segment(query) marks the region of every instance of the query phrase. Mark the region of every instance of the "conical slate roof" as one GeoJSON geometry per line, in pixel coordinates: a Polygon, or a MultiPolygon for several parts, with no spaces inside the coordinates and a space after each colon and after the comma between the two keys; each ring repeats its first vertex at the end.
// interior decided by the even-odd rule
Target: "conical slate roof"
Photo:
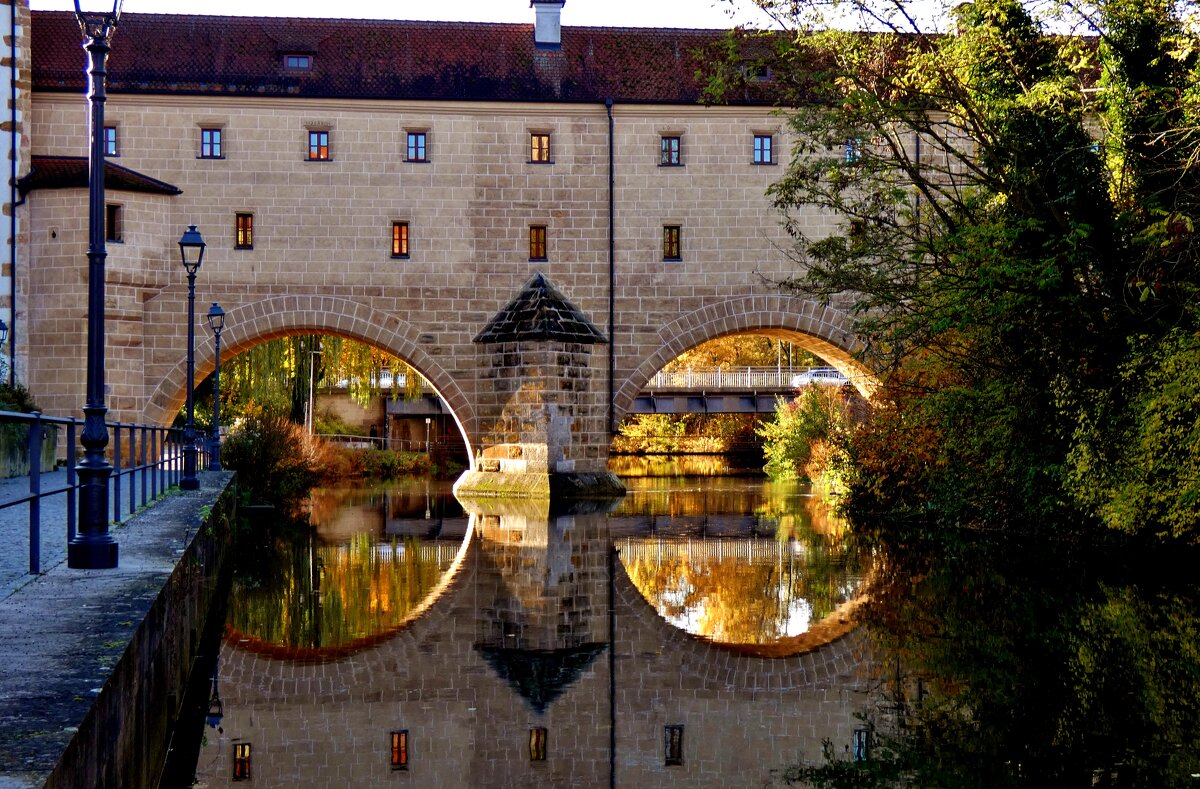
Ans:
{"type": "Polygon", "coordinates": [[[572,304],[539,272],[526,282],[521,291],[508,305],[493,317],[473,340],[478,343],[493,343],[538,340],[551,340],[587,344],[607,343],[606,337],[577,307],[572,304]]]}

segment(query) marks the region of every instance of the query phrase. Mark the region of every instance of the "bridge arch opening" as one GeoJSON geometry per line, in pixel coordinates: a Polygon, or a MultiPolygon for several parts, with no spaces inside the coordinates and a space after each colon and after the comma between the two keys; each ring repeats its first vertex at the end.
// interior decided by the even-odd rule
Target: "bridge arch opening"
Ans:
{"type": "MultiPolygon", "coordinates": [[[[315,296],[311,297],[280,297],[234,307],[226,311],[225,328],[221,335],[222,374],[227,363],[238,355],[268,341],[299,335],[335,336],[368,345],[402,361],[421,376],[438,400],[463,443],[468,464],[475,455],[471,441],[472,427],[476,419],[473,408],[454,376],[421,347],[416,328],[393,315],[377,311],[357,301],[315,296]]],[[[171,424],[186,401],[186,356],[182,356],[148,397],[144,412],[146,422],[163,425],[171,424]]],[[[195,354],[195,380],[198,385],[215,370],[215,340],[209,331],[197,329],[195,354]]]]}

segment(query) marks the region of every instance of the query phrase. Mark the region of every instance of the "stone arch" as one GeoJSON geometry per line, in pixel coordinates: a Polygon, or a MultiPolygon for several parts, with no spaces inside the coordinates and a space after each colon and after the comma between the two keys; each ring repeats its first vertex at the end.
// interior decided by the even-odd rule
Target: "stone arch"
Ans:
{"type": "MultiPolygon", "coordinates": [[[[422,374],[448,406],[466,442],[469,458],[474,456],[471,438],[474,434],[476,417],[473,407],[455,379],[418,343],[418,328],[396,316],[357,301],[332,296],[294,295],[275,297],[234,307],[227,312],[221,342],[223,360],[264,341],[300,333],[330,333],[372,344],[404,360],[422,374]]],[[[186,358],[181,358],[154,390],[143,413],[147,422],[166,425],[186,400],[186,358]]],[[[195,356],[195,380],[201,380],[215,368],[215,344],[210,334],[198,332],[195,356]]]]}
{"type": "Polygon", "coordinates": [[[848,376],[861,393],[868,396],[875,386],[875,374],[854,356],[866,347],[853,332],[851,321],[847,314],[809,299],[781,294],[734,297],[713,302],[682,316],[658,329],[658,347],[642,360],[616,391],[614,397],[615,419],[619,420],[632,406],[634,400],[658,370],[685,351],[704,342],[730,334],[754,332],[776,335],[796,342],[807,350],[820,356],[848,376]]]}

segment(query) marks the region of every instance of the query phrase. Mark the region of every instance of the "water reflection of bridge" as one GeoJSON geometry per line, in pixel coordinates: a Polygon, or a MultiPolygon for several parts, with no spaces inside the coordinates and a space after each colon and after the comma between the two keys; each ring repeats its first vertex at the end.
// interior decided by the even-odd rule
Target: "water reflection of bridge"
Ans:
{"type": "Polygon", "coordinates": [[[683,556],[688,560],[700,560],[717,561],[732,559],[753,562],[787,562],[803,556],[805,552],[805,545],[798,541],[781,541],[769,539],[667,539],[625,538],[617,540],[615,544],[622,559],[627,562],[632,561],[658,560],[673,555],[683,556]]]}

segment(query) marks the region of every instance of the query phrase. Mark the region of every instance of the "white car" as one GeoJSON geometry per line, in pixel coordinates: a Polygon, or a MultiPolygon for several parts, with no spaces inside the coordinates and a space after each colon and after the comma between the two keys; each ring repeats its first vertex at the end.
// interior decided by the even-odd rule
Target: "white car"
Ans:
{"type": "Polygon", "coordinates": [[[791,378],[791,385],[796,388],[814,384],[836,386],[840,386],[848,382],[848,378],[834,368],[813,368],[795,375],[791,378]]]}

